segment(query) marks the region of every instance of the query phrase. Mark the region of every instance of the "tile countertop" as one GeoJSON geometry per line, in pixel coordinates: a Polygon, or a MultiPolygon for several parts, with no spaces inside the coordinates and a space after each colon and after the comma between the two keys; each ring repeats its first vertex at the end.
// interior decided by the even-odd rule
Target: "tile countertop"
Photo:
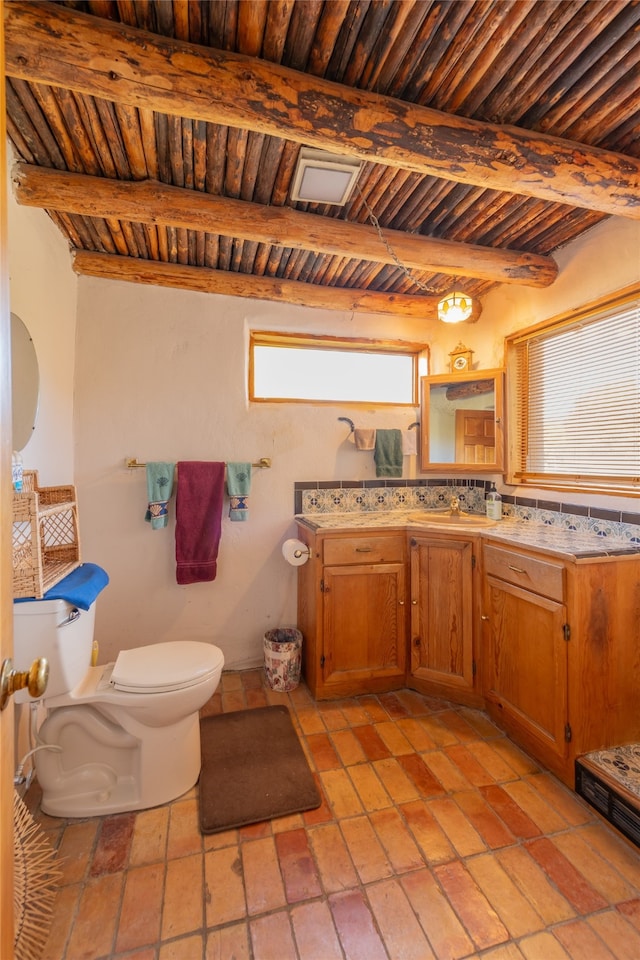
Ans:
{"type": "Polygon", "coordinates": [[[452,528],[423,519],[426,511],[419,511],[420,519],[416,519],[416,511],[396,511],[320,514],[298,514],[295,519],[315,532],[328,531],[341,532],[398,528],[441,533],[459,537],[463,535],[481,536],[485,539],[515,546],[536,549],[568,559],[581,560],[600,559],[610,557],[636,555],[640,558],[640,544],[635,546],[628,541],[573,530],[568,527],[510,518],[505,518],[490,526],[464,528],[460,527],[452,528]]]}

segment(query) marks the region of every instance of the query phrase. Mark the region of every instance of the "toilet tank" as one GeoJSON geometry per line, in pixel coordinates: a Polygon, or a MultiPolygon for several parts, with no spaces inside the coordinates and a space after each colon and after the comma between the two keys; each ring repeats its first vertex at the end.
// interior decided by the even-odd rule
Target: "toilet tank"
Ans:
{"type": "MultiPolygon", "coordinates": [[[[95,619],[95,602],[88,611],[81,610],[64,600],[32,600],[13,604],[14,626],[14,669],[21,671],[29,670],[34,659],[45,656],[49,662],[50,672],[44,699],[69,692],[74,689],[90,667],[95,619]]],[[[15,694],[14,700],[19,703],[33,701],[27,690],[22,690],[15,694]]]]}

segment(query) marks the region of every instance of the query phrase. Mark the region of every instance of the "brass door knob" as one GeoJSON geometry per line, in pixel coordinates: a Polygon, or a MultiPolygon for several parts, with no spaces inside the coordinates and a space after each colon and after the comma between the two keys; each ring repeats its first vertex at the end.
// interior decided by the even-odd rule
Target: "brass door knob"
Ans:
{"type": "Polygon", "coordinates": [[[41,658],[34,660],[29,671],[18,671],[13,669],[13,661],[9,657],[3,661],[0,679],[0,710],[4,709],[10,696],[17,691],[26,688],[32,698],[40,698],[46,690],[49,674],[49,664],[47,658],[41,658]]]}

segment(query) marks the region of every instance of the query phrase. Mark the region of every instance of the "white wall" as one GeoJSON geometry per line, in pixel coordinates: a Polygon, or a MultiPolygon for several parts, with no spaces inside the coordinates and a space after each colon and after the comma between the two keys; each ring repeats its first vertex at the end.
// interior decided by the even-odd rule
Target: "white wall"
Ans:
{"type": "MultiPolygon", "coordinates": [[[[237,667],[261,662],[264,630],[296,623],[296,572],[281,556],[281,543],[294,533],[294,481],[375,477],[373,454],[358,452],[348,439],[349,427],[336,419],[341,415],[356,417],[358,424],[405,428],[418,417],[416,407],[354,413],[352,408],[330,405],[249,404],[247,396],[248,329],[297,330],[372,337],[390,335],[389,322],[379,317],[364,318],[253,301],[82,278],[79,284],[76,389],[77,480],[84,556],[106,567],[112,580],[98,608],[97,629],[102,654],[112,656],[119,648],[184,637],[209,640],[222,648],[228,666],[237,667]],[[141,460],[272,460],[272,469],[254,470],[248,521],[230,522],[226,503],[216,579],[210,583],[180,586],[175,583],[174,501],[168,528],[153,531],[144,520],[146,497],[145,471],[124,468],[128,455],[141,460]]],[[[422,333],[414,324],[393,323],[393,336],[413,339],[422,333]]]]}
{"type": "Polygon", "coordinates": [[[77,277],[72,269],[68,245],[47,215],[42,210],[18,206],[9,189],[8,217],[10,288],[10,309],[20,317],[31,334],[38,359],[40,378],[40,399],[35,430],[22,453],[25,468],[38,469],[40,484],[47,485],[71,483],[74,475],[73,406],[77,277]]]}

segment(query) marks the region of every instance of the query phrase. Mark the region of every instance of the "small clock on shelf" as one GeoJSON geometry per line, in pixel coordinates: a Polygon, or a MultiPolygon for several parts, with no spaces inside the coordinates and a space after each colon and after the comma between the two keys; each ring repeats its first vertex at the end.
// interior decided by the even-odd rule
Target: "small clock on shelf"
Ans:
{"type": "Polygon", "coordinates": [[[449,355],[450,357],[450,372],[466,373],[471,369],[473,352],[475,352],[465,346],[460,342],[449,355]]]}

